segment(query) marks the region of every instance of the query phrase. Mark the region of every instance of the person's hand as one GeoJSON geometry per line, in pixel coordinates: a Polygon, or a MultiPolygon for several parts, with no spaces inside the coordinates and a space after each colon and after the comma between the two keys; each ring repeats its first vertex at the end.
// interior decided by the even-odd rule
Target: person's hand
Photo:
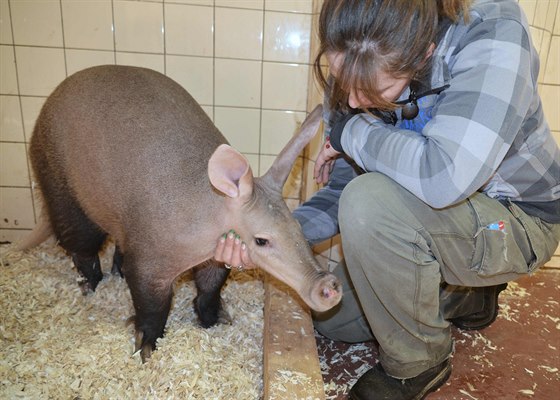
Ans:
{"type": "Polygon", "coordinates": [[[335,160],[341,153],[335,150],[331,145],[328,137],[320,152],[315,163],[314,170],[314,178],[318,184],[327,184],[329,176],[333,169],[335,160]]]}
{"type": "Polygon", "coordinates": [[[238,270],[251,269],[256,267],[250,258],[246,244],[241,240],[240,236],[236,234],[234,230],[230,230],[227,234],[222,235],[219,239],[214,254],[214,259],[219,262],[223,262],[226,268],[231,269],[232,267],[238,270]]]}

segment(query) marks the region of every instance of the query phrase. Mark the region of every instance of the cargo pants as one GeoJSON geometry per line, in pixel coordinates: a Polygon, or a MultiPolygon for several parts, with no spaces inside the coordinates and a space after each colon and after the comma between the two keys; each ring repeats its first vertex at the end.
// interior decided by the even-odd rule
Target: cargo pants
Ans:
{"type": "Polygon", "coordinates": [[[352,180],[343,191],[338,208],[338,219],[345,261],[334,270],[344,284],[343,299],[337,307],[325,313],[314,315],[316,329],[327,337],[348,342],[358,342],[376,339],[379,344],[380,362],[389,375],[399,378],[411,378],[442,362],[451,355],[453,347],[449,319],[479,311],[474,297],[468,295],[472,287],[492,286],[514,280],[537,269],[552,257],[560,239],[560,224],[550,224],[528,215],[513,203],[504,204],[479,192],[461,203],[442,209],[433,209],[395,182],[379,173],[366,173],[352,180]]]}

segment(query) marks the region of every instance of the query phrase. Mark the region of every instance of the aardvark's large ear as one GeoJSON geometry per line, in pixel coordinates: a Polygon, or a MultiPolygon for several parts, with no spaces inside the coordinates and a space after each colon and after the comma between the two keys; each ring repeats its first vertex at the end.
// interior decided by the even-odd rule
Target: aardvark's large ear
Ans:
{"type": "Polygon", "coordinates": [[[227,144],[221,144],[213,153],[208,163],[208,172],[210,181],[215,188],[230,198],[239,198],[244,201],[251,196],[253,191],[253,174],[248,161],[242,154],[227,144]]]}

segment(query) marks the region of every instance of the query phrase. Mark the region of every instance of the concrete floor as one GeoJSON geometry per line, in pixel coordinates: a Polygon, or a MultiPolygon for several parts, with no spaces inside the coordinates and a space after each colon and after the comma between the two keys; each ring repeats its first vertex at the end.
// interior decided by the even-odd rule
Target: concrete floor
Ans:
{"type": "MultiPolygon", "coordinates": [[[[509,284],[508,289],[500,294],[500,310],[497,320],[489,327],[480,331],[462,331],[454,327],[455,351],[452,361],[453,372],[449,380],[437,391],[427,396],[428,400],[489,400],[532,399],[539,400],[560,399],[560,269],[543,268],[536,273],[509,284]]],[[[323,375],[326,386],[326,398],[332,400],[346,399],[349,389],[358,378],[376,362],[377,354],[376,342],[350,345],[316,336],[323,375]]]]}

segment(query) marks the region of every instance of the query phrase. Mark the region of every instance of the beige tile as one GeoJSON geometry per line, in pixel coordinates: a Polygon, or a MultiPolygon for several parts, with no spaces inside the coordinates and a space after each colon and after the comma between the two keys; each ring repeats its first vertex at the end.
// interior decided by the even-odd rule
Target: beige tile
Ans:
{"type": "Polygon", "coordinates": [[[15,58],[14,53],[14,46],[6,45],[0,45],[0,94],[18,94],[18,88],[17,79],[15,58]]]}
{"type": "Polygon", "coordinates": [[[552,37],[551,33],[547,31],[543,31],[543,35],[542,39],[541,48],[542,50],[539,55],[540,61],[540,66],[539,77],[538,82],[541,83],[545,79],[546,67],[547,66],[549,57],[551,57],[551,47],[550,49],[552,37]]]}
{"type": "Polygon", "coordinates": [[[16,46],[16,54],[20,94],[25,95],[48,96],[54,89],[66,76],[66,69],[64,59],[64,50],[56,48],[47,48],[16,46]]]}
{"type": "Polygon", "coordinates": [[[555,35],[560,35],[560,3],[557,7],[556,11],[554,28],[553,33],[555,35]]]}
{"type": "Polygon", "coordinates": [[[0,142],[0,186],[30,186],[26,151],[24,143],[14,143],[0,142]]]}
{"type": "Polygon", "coordinates": [[[263,66],[263,108],[278,109],[298,111],[306,111],[307,89],[307,84],[309,65],[278,63],[269,63],[265,62],[263,66]]]}
{"type": "Polygon", "coordinates": [[[276,155],[280,153],[283,148],[297,131],[299,127],[305,118],[306,113],[302,112],[262,110],[262,123],[261,144],[260,153],[276,155]]]}
{"type": "Polygon", "coordinates": [[[341,240],[341,236],[340,235],[336,235],[332,240],[331,245],[331,250],[329,258],[336,263],[337,263],[343,260],[343,252],[341,240]]]}
{"type": "Polygon", "coordinates": [[[23,116],[23,125],[26,137],[27,143],[31,139],[33,130],[36,120],[45,101],[47,97],[28,97],[22,96],[21,101],[23,116]]]}
{"type": "Polygon", "coordinates": [[[557,144],[560,146],[560,131],[552,131],[552,134],[557,144]]]}
{"type": "Polygon", "coordinates": [[[261,11],[223,8],[215,8],[216,27],[216,57],[237,58],[259,60],[262,56],[263,16],[261,11]]]}
{"type": "Polygon", "coordinates": [[[545,72],[544,73],[543,83],[548,84],[560,85],[560,36],[553,36],[551,39],[552,41],[549,47],[550,50],[547,58],[546,65],[541,65],[545,72]]]}
{"type": "Polygon", "coordinates": [[[164,0],[165,5],[166,4],[171,4],[175,3],[182,4],[198,5],[209,6],[213,6],[213,4],[214,0],[164,0]]]}
{"type": "Polygon", "coordinates": [[[113,23],[113,13],[111,0],[62,0],[62,8],[64,27],[64,33],[65,47],[86,49],[109,50],[114,50],[113,23]]]}
{"type": "Polygon", "coordinates": [[[544,29],[552,33],[554,17],[554,13],[551,14],[550,12],[553,6],[556,5],[558,0],[538,0],[536,5],[534,17],[532,24],[533,26],[544,29]]]}
{"type": "Polygon", "coordinates": [[[163,54],[128,53],[126,52],[116,52],[116,65],[129,65],[147,68],[155,70],[159,72],[164,73],[165,67],[165,62],[163,54]]]}
{"type": "Polygon", "coordinates": [[[166,54],[173,54],[203,56],[213,56],[213,9],[209,7],[196,6],[179,4],[165,4],[165,42],[166,54]]]}
{"type": "Polygon", "coordinates": [[[542,29],[533,27],[529,27],[530,34],[532,41],[532,42],[540,56],[543,54],[541,47],[542,47],[544,31],[542,29]]]}
{"type": "Polygon", "coordinates": [[[532,25],[534,20],[535,13],[537,4],[537,0],[519,0],[518,2],[525,13],[527,17],[529,24],[532,25]]]}
{"type": "Polygon", "coordinates": [[[29,229],[34,227],[33,206],[31,198],[31,190],[28,188],[14,188],[0,187],[0,204],[2,204],[1,210],[2,214],[0,220],[0,228],[4,229],[9,228],[29,229]]]}
{"type": "Polygon", "coordinates": [[[215,7],[229,7],[238,8],[253,9],[257,9],[262,10],[264,7],[264,0],[215,0],[215,7]]]}
{"type": "Polygon", "coordinates": [[[548,3],[548,9],[546,13],[545,30],[552,33],[555,29],[557,29],[555,26],[555,22],[557,14],[557,11],[559,7],[559,0],[549,0],[548,3]]]}
{"type": "Polygon", "coordinates": [[[24,135],[20,104],[18,96],[6,96],[2,95],[0,98],[0,141],[24,142],[24,135]]]}
{"type": "Polygon", "coordinates": [[[62,47],[63,41],[61,17],[59,0],[19,0],[10,2],[11,13],[14,43],[18,45],[49,46],[62,47]]]}
{"type": "Polygon", "coordinates": [[[265,4],[265,9],[268,10],[288,12],[301,13],[311,13],[313,4],[312,0],[267,0],[265,4]]]}
{"type": "Polygon", "coordinates": [[[158,53],[163,53],[163,4],[120,0],[114,0],[113,4],[114,14],[114,23],[116,47],[116,51],[135,52],[158,53]]]}
{"type": "Polygon", "coordinates": [[[264,58],[264,60],[271,61],[305,63],[309,63],[310,36],[311,28],[311,15],[295,14],[272,12],[265,12],[264,58]]]}
{"type": "Polygon", "coordinates": [[[30,229],[26,230],[20,229],[0,229],[0,241],[2,242],[6,242],[15,243],[19,241],[24,239],[26,235],[28,235],[31,231],[30,229]]]}
{"type": "Polygon", "coordinates": [[[556,131],[560,131],[560,86],[548,85],[539,85],[539,91],[543,104],[544,113],[546,117],[551,130],[556,131]]]}
{"type": "Polygon", "coordinates": [[[261,62],[240,60],[222,59],[217,58],[215,61],[215,104],[221,106],[245,107],[260,108],[261,92],[261,62]]]}
{"type": "Polygon", "coordinates": [[[115,64],[115,53],[110,51],[83,50],[66,49],[66,59],[68,75],[72,74],[83,69],[98,65],[115,64]]]}
{"type": "Polygon", "coordinates": [[[243,153],[259,153],[259,138],[261,113],[259,109],[239,108],[235,108],[215,107],[215,123],[218,128],[234,148],[243,153]]]}
{"type": "Polygon", "coordinates": [[[0,44],[13,44],[12,29],[9,9],[9,5],[8,1],[0,1],[0,44]]]}
{"type": "Polygon", "coordinates": [[[187,90],[199,104],[213,105],[213,79],[212,75],[213,67],[213,62],[211,58],[180,56],[166,56],[166,74],[171,78],[177,82],[187,90]]]}

